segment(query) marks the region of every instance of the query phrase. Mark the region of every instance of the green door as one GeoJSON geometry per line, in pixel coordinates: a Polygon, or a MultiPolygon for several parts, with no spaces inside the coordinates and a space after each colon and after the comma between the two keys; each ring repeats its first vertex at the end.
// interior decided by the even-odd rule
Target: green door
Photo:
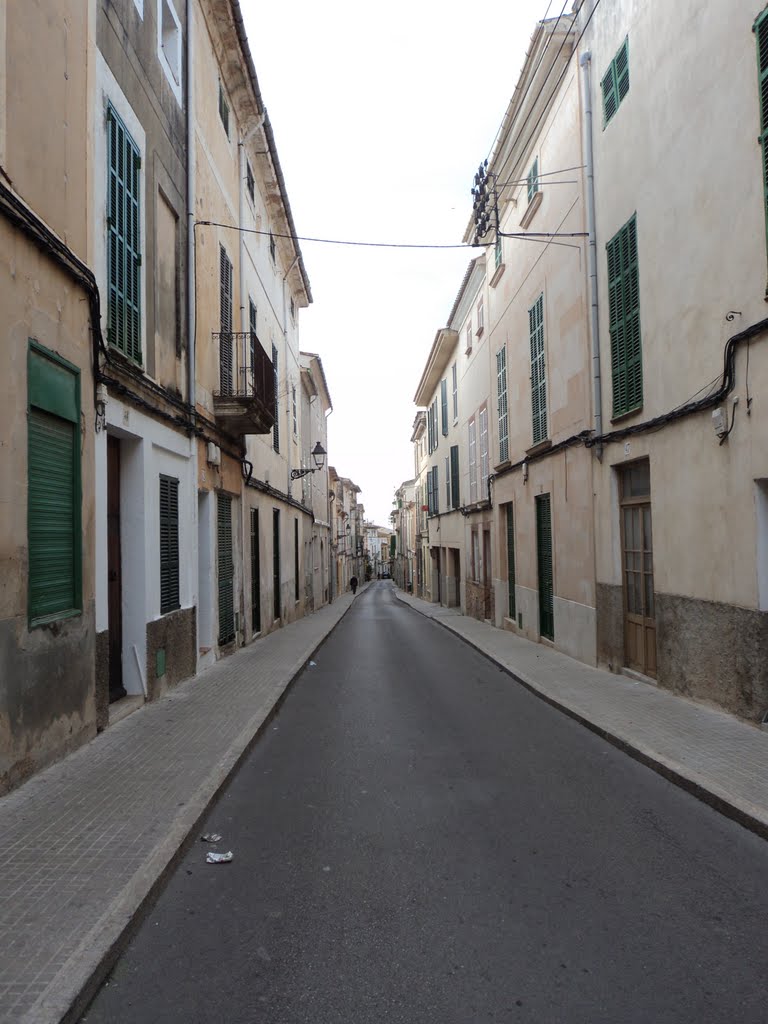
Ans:
{"type": "Polygon", "coordinates": [[[536,522],[540,629],[540,636],[554,640],[553,591],[553,569],[551,515],[551,500],[549,494],[536,496],[536,522]]]}
{"type": "Polygon", "coordinates": [[[217,497],[218,569],[218,596],[219,630],[218,641],[220,645],[226,644],[235,638],[234,604],[234,568],[232,538],[232,500],[230,496],[219,493],[217,497]]]}

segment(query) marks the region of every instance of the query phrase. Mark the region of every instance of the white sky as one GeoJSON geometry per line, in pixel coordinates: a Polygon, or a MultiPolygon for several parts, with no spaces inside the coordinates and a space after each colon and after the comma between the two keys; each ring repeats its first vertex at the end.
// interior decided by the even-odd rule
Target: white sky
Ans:
{"type": "MultiPolygon", "coordinates": [[[[476,6],[449,0],[396,0],[374,5],[346,0],[240,1],[260,86],[271,119],[298,236],[401,243],[460,243],[471,212],[470,188],[477,166],[488,154],[520,71],[537,19],[560,14],[562,0],[489,0],[476,6]]],[[[436,331],[446,322],[473,251],[371,249],[300,242],[314,300],[300,318],[300,348],[321,354],[334,408],[328,423],[330,464],[361,487],[367,518],[388,526],[394,490],[414,473],[410,433],[416,412],[413,397],[436,331]]]]}

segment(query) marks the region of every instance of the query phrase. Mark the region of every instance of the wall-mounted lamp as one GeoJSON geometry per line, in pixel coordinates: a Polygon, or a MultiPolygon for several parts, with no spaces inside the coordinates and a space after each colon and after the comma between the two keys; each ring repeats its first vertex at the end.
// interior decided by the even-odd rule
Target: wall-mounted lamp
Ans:
{"type": "Polygon", "coordinates": [[[326,452],[319,440],[311,453],[315,463],[315,467],[309,467],[301,469],[295,469],[291,470],[291,480],[295,480],[303,477],[308,474],[324,468],[326,452]]]}

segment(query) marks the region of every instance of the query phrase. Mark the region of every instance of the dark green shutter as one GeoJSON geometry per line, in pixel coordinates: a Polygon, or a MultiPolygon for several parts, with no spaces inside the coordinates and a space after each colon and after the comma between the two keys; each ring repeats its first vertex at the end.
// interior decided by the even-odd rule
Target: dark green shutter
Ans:
{"type": "Polygon", "coordinates": [[[107,237],[108,259],[108,341],[132,360],[141,363],[141,327],[140,304],[141,299],[140,208],[140,174],[141,162],[139,150],[111,104],[107,110],[108,182],[107,237]]]}
{"type": "Polygon", "coordinates": [[[553,596],[553,569],[552,546],[551,507],[550,494],[536,496],[536,523],[538,576],[540,635],[553,641],[554,637],[553,596]]]}
{"type": "Polygon", "coordinates": [[[529,327],[530,347],[533,444],[547,439],[547,397],[544,346],[543,302],[542,294],[529,310],[529,327]]]}
{"type": "Polygon", "coordinates": [[[261,631],[260,552],[259,523],[259,513],[257,509],[250,509],[251,573],[252,632],[257,633],[261,631]]]}
{"type": "Polygon", "coordinates": [[[764,191],[764,209],[766,221],[766,232],[768,245],[768,10],[762,13],[755,23],[754,28],[756,37],[758,70],[758,82],[760,98],[760,144],[762,148],[763,181],[764,191]]]}
{"type": "Polygon", "coordinates": [[[273,509],[273,611],[274,619],[277,620],[281,618],[281,571],[280,548],[280,509],[273,509]]]}
{"type": "Polygon", "coordinates": [[[220,350],[220,387],[222,395],[231,395],[233,390],[233,349],[232,326],[232,264],[224,247],[220,245],[220,334],[219,338],[220,350]]]}
{"type": "Polygon", "coordinates": [[[509,503],[506,507],[507,558],[509,599],[508,600],[509,617],[513,619],[516,617],[515,584],[515,555],[514,532],[514,521],[513,504],[509,503]]]}
{"type": "Polygon", "coordinates": [[[433,479],[432,483],[433,503],[435,516],[439,513],[439,476],[438,467],[434,466],[431,471],[433,479]]]}
{"type": "Polygon", "coordinates": [[[159,479],[160,554],[160,572],[161,614],[165,614],[180,607],[179,565],[179,527],[178,480],[162,475],[159,479]]]}
{"type": "Polygon", "coordinates": [[[441,382],[441,417],[442,435],[447,436],[449,428],[448,409],[447,379],[443,379],[441,382]]]}
{"type": "Polygon", "coordinates": [[[235,636],[234,605],[234,572],[232,518],[232,498],[219,492],[217,499],[218,567],[218,596],[219,628],[218,641],[220,645],[230,642],[235,636]]]}
{"type": "Polygon", "coordinates": [[[224,94],[222,83],[220,81],[219,86],[219,112],[221,121],[228,138],[229,136],[229,107],[224,94]]]}
{"type": "Polygon", "coordinates": [[[279,453],[280,448],[279,427],[279,382],[278,359],[278,354],[276,346],[273,343],[272,348],[273,380],[274,384],[274,404],[275,402],[273,433],[273,447],[274,451],[279,453]]]}
{"type": "Polygon", "coordinates": [[[636,219],[634,215],[607,244],[608,283],[609,287],[609,326],[611,342],[612,386],[613,392],[613,417],[641,408],[643,403],[642,357],[639,300],[639,282],[636,219]]]}
{"type": "Polygon", "coordinates": [[[29,613],[31,622],[78,609],[80,602],[78,582],[77,538],[75,532],[79,527],[79,510],[76,506],[76,468],[78,431],[75,424],[32,407],[28,420],[28,533],[29,555],[29,613]]]}
{"type": "Polygon", "coordinates": [[[628,93],[630,84],[629,73],[628,46],[628,36],[622,44],[607,70],[601,83],[603,106],[604,127],[609,122],[628,93]]]}
{"type": "Polygon", "coordinates": [[[451,478],[451,503],[453,508],[456,509],[460,507],[460,491],[459,468],[459,445],[451,446],[450,454],[451,466],[450,470],[451,478]]]}
{"type": "Polygon", "coordinates": [[[427,497],[428,515],[432,516],[434,511],[433,506],[433,491],[432,493],[433,482],[431,467],[427,472],[427,497]]]}

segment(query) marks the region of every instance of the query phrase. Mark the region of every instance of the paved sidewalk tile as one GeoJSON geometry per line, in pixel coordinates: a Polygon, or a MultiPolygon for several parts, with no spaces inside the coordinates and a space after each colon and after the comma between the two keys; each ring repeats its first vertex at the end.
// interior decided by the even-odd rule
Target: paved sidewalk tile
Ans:
{"type": "Polygon", "coordinates": [[[352,604],[352,595],[341,595],[332,604],[249,645],[174,689],[163,699],[138,710],[0,801],[0,1024],[52,1024],[60,1021],[75,1003],[115,944],[292,680],[352,604]]]}
{"type": "Polygon", "coordinates": [[[591,667],[547,647],[459,613],[457,609],[447,609],[396,591],[398,597],[417,611],[437,621],[480,650],[534,692],[576,718],[757,833],[768,838],[768,734],[725,713],[675,695],[659,687],[591,667]]]}

